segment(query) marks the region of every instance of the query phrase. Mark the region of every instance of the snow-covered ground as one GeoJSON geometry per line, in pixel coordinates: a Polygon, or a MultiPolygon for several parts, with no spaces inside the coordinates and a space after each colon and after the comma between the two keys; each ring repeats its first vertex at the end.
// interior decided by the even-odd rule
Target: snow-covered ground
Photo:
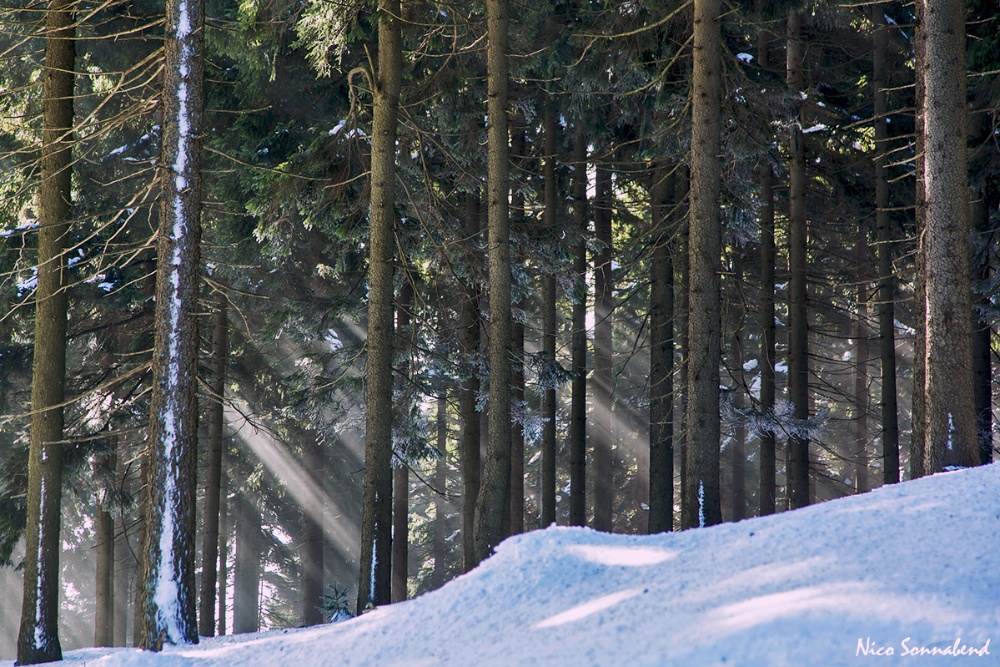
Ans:
{"type": "Polygon", "coordinates": [[[864,663],[922,665],[999,665],[1000,653],[1000,464],[944,474],[789,513],[682,533],[643,537],[606,535],[585,529],[553,528],[504,541],[496,555],[474,571],[419,599],[382,608],[353,621],[314,628],[206,640],[194,647],[172,647],[158,655],[129,649],[72,651],[66,662],[92,667],[341,666],[574,666],[698,665],[831,666],[864,663]]]}

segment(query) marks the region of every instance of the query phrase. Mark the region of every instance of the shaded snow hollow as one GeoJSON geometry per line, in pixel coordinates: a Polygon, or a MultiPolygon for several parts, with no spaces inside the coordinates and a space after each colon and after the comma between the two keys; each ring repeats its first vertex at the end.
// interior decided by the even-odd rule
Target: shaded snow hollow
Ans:
{"type": "Polygon", "coordinates": [[[831,666],[864,663],[866,649],[875,664],[940,665],[1000,665],[1000,571],[994,564],[1000,532],[1000,464],[931,477],[780,515],[680,533],[651,536],[608,535],[585,529],[553,528],[508,539],[483,566],[416,600],[382,608],[359,619],[322,627],[207,640],[194,647],[170,647],[159,655],[127,649],[91,649],[69,652],[66,661],[91,667],[307,666],[473,666],[698,665],[831,666]],[[901,655],[914,647],[954,649],[956,643],[990,652],[984,656],[901,655]]]}

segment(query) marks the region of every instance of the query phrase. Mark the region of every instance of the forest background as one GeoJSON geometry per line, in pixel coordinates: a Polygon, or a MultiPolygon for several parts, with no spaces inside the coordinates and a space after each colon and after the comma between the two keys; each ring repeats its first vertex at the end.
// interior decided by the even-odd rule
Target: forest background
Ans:
{"type": "Polygon", "coordinates": [[[632,534],[686,528],[800,507],[950,467],[992,461],[996,230],[1000,220],[997,130],[999,43],[993,2],[872,3],[443,3],[205,2],[203,28],[184,33],[185,2],[9,3],[2,11],[0,190],[3,420],[0,436],[0,561],[15,568],[0,569],[0,656],[13,655],[23,576],[46,579],[33,555],[48,538],[62,554],[48,592],[26,588],[61,610],[27,615],[58,629],[64,646],[144,644],[149,574],[141,563],[165,519],[151,512],[166,485],[155,482],[171,340],[192,364],[185,417],[189,489],[186,617],[202,635],[312,624],[433,589],[479,562],[503,536],[558,523],[632,534]],[[165,269],[181,247],[188,294],[180,334],[154,333],[170,323],[165,269]],[[57,450],[61,464],[56,495],[30,478],[57,450]],[[966,39],[939,46],[934,19],[963,23],[966,39]],[[172,141],[190,152],[193,177],[180,186],[172,141]],[[169,247],[175,214],[200,234],[169,247]],[[35,421],[59,411],[59,432],[43,436],[35,421]],[[203,67],[203,98],[178,92],[203,67]],[[951,117],[933,105],[942,89],[952,91],[951,117]],[[951,178],[951,200],[932,189],[951,178]],[[202,128],[184,145],[185,122],[202,128]]]}

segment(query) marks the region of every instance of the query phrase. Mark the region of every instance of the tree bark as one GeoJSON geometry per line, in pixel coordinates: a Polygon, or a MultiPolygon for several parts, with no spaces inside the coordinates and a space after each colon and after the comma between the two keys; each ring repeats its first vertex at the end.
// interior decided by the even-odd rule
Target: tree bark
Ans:
{"type": "Polygon", "coordinates": [[[650,314],[649,429],[649,510],[648,533],[673,531],[674,479],[673,417],[674,305],[674,291],[672,245],[674,232],[673,217],[666,212],[675,190],[674,173],[665,163],[659,163],[653,173],[653,184],[650,189],[652,232],[656,239],[651,258],[650,314]]]}
{"type": "MultiPolygon", "coordinates": [[[[129,601],[133,598],[130,589],[130,582],[135,572],[135,562],[134,553],[128,542],[127,528],[123,515],[119,515],[115,545],[114,600],[113,645],[122,647],[127,645],[129,601]]],[[[124,473],[120,473],[118,477],[118,483],[121,487],[124,483],[124,473]]],[[[124,470],[126,466],[118,466],[124,470]]]]}
{"type": "Polygon", "coordinates": [[[732,490],[732,521],[736,522],[746,518],[746,427],[744,422],[739,416],[746,405],[746,400],[742,378],[744,362],[742,332],[744,315],[743,310],[742,286],[744,277],[741,247],[735,247],[733,251],[734,304],[733,309],[735,323],[731,343],[732,347],[731,356],[734,370],[737,380],[734,384],[732,404],[737,414],[731,446],[732,490]]]}
{"type": "Polygon", "coordinates": [[[228,537],[229,533],[228,522],[228,476],[225,464],[226,460],[225,451],[223,451],[223,462],[220,486],[219,536],[219,561],[218,584],[218,636],[224,636],[227,631],[227,593],[228,571],[228,537]]]}
{"type": "MultiPolygon", "coordinates": [[[[148,504],[146,484],[149,464],[150,452],[148,447],[144,447],[140,456],[138,500],[138,515],[136,523],[136,561],[135,586],[133,591],[132,618],[132,645],[136,647],[140,646],[141,638],[143,607],[141,603],[143,592],[141,585],[141,576],[144,557],[141,552],[146,536],[145,508],[148,504]]],[[[155,286],[155,276],[153,281],[155,286]]]]}
{"type": "MultiPolygon", "coordinates": [[[[980,463],[985,465],[993,462],[992,372],[991,353],[993,330],[988,318],[980,314],[989,312],[992,305],[991,294],[978,294],[972,314],[972,347],[975,407],[977,435],[979,446],[980,463]]],[[[980,188],[972,192],[972,202],[970,208],[970,225],[974,231],[973,279],[977,286],[989,285],[991,277],[991,237],[990,210],[995,204],[989,201],[991,188],[988,181],[980,188]]],[[[970,137],[974,150],[991,143],[992,127],[989,113],[980,110],[970,117],[970,137]]]]}
{"type": "MultiPolygon", "coordinates": [[[[407,593],[409,544],[408,528],[409,518],[409,470],[405,452],[396,452],[396,459],[393,471],[393,534],[392,577],[392,602],[406,601],[407,593]]],[[[411,329],[411,312],[413,305],[413,286],[408,277],[404,282],[399,295],[396,319],[396,338],[401,358],[406,359],[409,352],[411,329]]],[[[405,382],[409,381],[410,373],[409,362],[402,362],[399,374],[405,382]]],[[[407,411],[409,406],[405,404],[394,408],[400,411],[407,411]]]]}
{"type": "Polygon", "coordinates": [[[43,86],[43,124],[39,220],[35,331],[33,360],[26,531],[22,607],[17,648],[18,665],[62,660],[58,630],[62,467],[63,411],[65,384],[67,311],[65,251],[70,230],[71,180],[75,50],[74,3],[62,0],[51,0],[45,15],[45,60],[43,86]]]}
{"type": "Polygon", "coordinates": [[[924,257],[926,304],[925,466],[928,473],[939,472],[949,465],[974,466],[980,461],[976,433],[971,360],[971,307],[968,247],[969,235],[967,200],[965,24],[964,3],[959,0],[944,0],[932,4],[921,0],[924,5],[925,32],[924,127],[924,183],[926,218],[924,257]]]}
{"type": "Polygon", "coordinates": [[[225,294],[220,291],[216,295],[213,322],[212,357],[211,361],[212,375],[209,387],[212,397],[208,408],[209,430],[209,465],[205,482],[205,505],[202,524],[203,542],[201,591],[199,615],[199,635],[209,637],[215,634],[216,595],[218,582],[219,528],[222,470],[222,458],[225,436],[224,405],[226,378],[226,369],[228,361],[228,302],[225,294]]]}
{"type": "MultiPolygon", "coordinates": [[[[573,377],[571,391],[571,407],[569,440],[570,462],[570,526],[586,526],[586,384],[587,334],[586,330],[587,290],[581,289],[572,307],[572,334],[571,349],[573,377]]],[[[587,233],[587,143],[584,134],[578,130],[574,140],[572,186],[574,227],[582,236],[575,249],[573,271],[581,282],[585,281],[587,264],[586,245],[583,239],[587,233]]]]}
{"type": "Polygon", "coordinates": [[[876,192],[876,228],[877,240],[879,343],[881,374],[881,404],[883,467],[884,483],[896,483],[900,480],[895,338],[895,282],[892,259],[893,242],[889,209],[889,187],[886,171],[888,140],[885,63],[887,59],[887,43],[888,39],[883,5],[875,4],[872,9],[875,31],[873,39],[873,85],[875,145],[874,157],[876,192]]]}
{"type": "Polygon", "coordinates": [[[392,602],[401,602],[407,600],[408,558],[408,517],[409,469],[403,464],[397,464],[393,470],[393,556],[392,579],[392,602]]]}
{"type": "MultiPolygon", "coordinates": [[[[870,490],[868,475],[869,456],[868,451],[868,405],[869,401],[868,382],[868,339],[869,331],[867,323],[868,314],[867,293],[868,282],[862,280],[857,287],[857,310],[854,337],[855,395],[855,491],[860,494],[870,490]]],[[[857,264],[860,275],[864,276],[870,260],[867,241],[867,231],[863,223],[857,247],[857,264]]]]}
{"type": "MultiPolygon", "coordinates": [[[[789,16],[787,27],[787,84],[798,100],[798,115],[790,130],[789,203],[789,265],[790,271],[789,294],[789,395],[795,420],[806,421],[809,416],[808,360],[807,252],[806,183],[804,136],[802,131],[803,105],[800,96],[803,88],[802,57],[800,39],[802,14],[794,13],[789,16]]],[[[805,432],[795,431],[788,438],[788,496],[789,510],[810,505],[809,479],[810,466],[809,437],[805,432]]]]}
{"type": "MultiPolygon", "coordinates": [[[[480,424],[480,415],[477,409],[477,397],[481,387],[478,374],[472,362],[479,348],[480,336],[479,292],[471,279],[465,288],[465,295],[461,307],[459,325],[459,341],[470,375],[463,382],[459,401],[460,405],[461,437],[460,450],[463,487],[462,506],[463,570],[467,572],[476,565],[474,534],[475,505],[479,492],[481,475],[480,424]]],[[[478,198],[470,192],[465,197],[465,238],[470,244],[480,232],[480,218],[478,198]]],[[[474,264],[470,250],[470,265],[474,264]]]]}
{"type": "Polygon", "coordinates": [[[678,254],[680,281],[679,299],[675,299],[675,306],[679,304],[679,308],[675,308],[675,316],[680,362],[680,390],[675,410],[679,408],[681,428],[677,438],[680,443],[679,461],[680,477],[680,501],[683,514],[683,506],[687,501],[689,480],[687,435],[688,431],[688,401],[690,348],[689,341],[690,288],[691,280],[689,257],[691,220],[690,216],[689,193],[690,173],[686,166],[681,165],[676,175],[675,201],[677,202],[677,214],[680,221],[678,254]]]}
{"type": "Polygon", "coordinates": [[[435,483],[438,492],[434,497],[435,519],[433,539],[434,562],[431,585],[434,590],[444,585],[447,573],[447,504],[444,496],[447,492],[447,391],[443,389],[437,400],[437,448],[441,457],[436,461],[435,474],[435,483]]]}
{"type": "MultiPolygon", "coordinates": [[[[773,415],[775,403],[775,363],[776,359],[775,340],[775,246],[773,170],[768,162],[761,170],[761,197],[763,203],[760,222],[761,227],[760,322],[761,335],[760,364],[760,410],[767,415],[773,415]]],[[[760,447],[760,471],[759,516],[766,516],[775,513],[776,489],[776,438],[773,430],[768,429],[759,435],[760,447]]]]}
{"type": "Polygon", "coordinates": [[[915,230],[916,242],[914,288],[914,319],[915,323],[913,381],[911,396],[911,430],[910,453],[911,480],[926,475],[925,448],[926,436],[925,432],[926,418],[925,396],[926,386],[926,338],[925,334],[926,304],[925,264],[924,260],[926,219],[924,184],[925,153],[924,146],[924,76],[926,60],[925,47],[925,35],[924,2],[917,0],[915,4],[915,105],[914,128],[915,184],[915,230]]]}
{"type": "Polygon", "coordinates": [[[720,161],[721,49],[721,4],[719,0],[695,0],[692,91],[691,188],[689,254],[690,283],[688,400],[687,409],[687,496],[682,499],[682,528],[716,525],[722,521],[719,478],[720,429],[719,412],[719,380],[721,313],[720,305],[721,237],[720,209],[721,165],[720,161]]]}
{"type": "Polygon", "coordinates": [[[612,252],[613,245],[611,200],[612,176],[610,169],[604,163],[598,163],[596,169],[596,181],[594,215],[595,233],[600,249],[594,259],[595,290],[594,299],[594,371],[593,375],[594,425],[593,467],[594,475],[594,505],[593,526],[595,530],[610,532],[613,527],[613,494],[614,472],[612,446],[613,394],[613,343],[612,320],[613,297],[612,252]]]}
{"type": "MultiPolygon", "coordinates": [[[[541,523],[542,528],[556,523],[556,386],[544,386],[542,397],[542,416],[543,424],[541,450],[541,523]]],[[[556,208],[557,184],[555,178],[556,146],[556,122],[554,101],[546,94],[543,122],[544,144],[543,173],[544,192],[543,197],[543,227],[551,237],[557,236],[556,208]]],[[[555,277],[549,273],[542,276],[542,356],[546,364],[555,364],[556,340],[556,290],[555,277]]]]}
{"type": "MultiPolygon", "coordinates": [[[[132,592],[132,645],[136,647],[141,646],[142,618],[144,610],[141,600],[144,593],[141,580],[144,556],[142,550],[146,540],[146,511],[149,504],[147,482],[152,453],[150,446],[142,446],[139,455],[139,473],[138,478],[136,530],[136,547],[133,552],[136,559],[134,585],[132,592]]],[[[141,287],[143,296],[149,303],[155,303],[157,276],[155,251],[150,251],[143,260],[146,275],[142,278],[141,287]]],[[[148,223],[151,227],[159,227],[159,206],[149,206],[148,223]]]]}
{"type": "Polygon", "coordinates": [[[501,529],[504,509],[508,504],[511,434],[511,291],[509,225],[508,53],[508,0],[487,0],[487,46],[488,186],[489,308],[490,321],[489,330],[489,440],[483,477],[475,513],[475,546],[477,561],[487,558],[503,537],[501,529]]]}
{"type": "MultiPolygon", "coordinates": [[[[95,586],[95,630],[94,647],[109,647],[114,645],[115,600],[115,524],[110,505],[110,490],[106,486],[99,491],[102,495],[97,504],[95,522],[96,577],[95,586]]],[[[98,458],[96,478],[109,480],[114,485],[117,453],[116,437],[112,437],[114,451],[98,458]]]]}
{"type": "MultiPolygon", "coordinates": [[[[508,531],[512,536],[524,532],[524,504],[525,445],[523,425],[515,422],[512,427],[510,495],[510,513],[508,531]]],[[[517,318],[512,325],[512,347],[513,351],[512,368],[513,399],[519,410],[525,410],[524,402],[525,392],[524,359],[524,322],[517,318]]],[[[511,197],[513,224],[523,224],[525,217],[525,204],[523,192],[518,188],[513,191],[511,197]]],[[[525,133],[523,127],[518,127],[512,134],[511,150],[515,160],[522,161],[525,151],[525,133]]],[[[524,304],[523,299],[518,307],[523,310],[524,304]]]]}
{"type": "Polygon", "coordinates": [[[369,247],[369,297],[366,376],[367,383],[364,493],[359,584],[357,614],[391,601],[392,447],[392,423],[386,416],[392,412],[393,304],[393,254],[396,213],[394,196],[397,119],[402,77],[402,48],[399,0],[378,0],[378,71],[376,75],[373,110],[369,247]]]}
{"type": "MultiPolygon", "coordinates": [[[[761,194],[760,225],[761,229],[760,264],[759,326],[761,333],[759,357],[760,379],[760,409],[764,415],[773,415],[775,400],[775,263],[774,194],[773,190],[774,176],[769,157],[765,155],[762,164],[758,170],[761,194]]],[[[760,447],[759,494],[759,516],[766,516],[775,513],[776,483],[776,440],[774,431],[767,429],[758,435],[760,447]]],[[[765,30],[758,30],[758,63],[762,70],[769,71],[771,65],[770,50],[771,34],[765,30]]]]}
{"type": "Polygon", "coordinates": [[[203,108],[204,16],[202,0],[171,0],[167,3],[164,81],[164,128],[160,165],[162,172],[157,255],[155,328],[149,432],[150,455],[146,478],[147,498],[145,537],[142,551],[139,647],[159,651],[164,644],[198,643],[196,610],[195,555],[197,434],[198,278],[202,190],[200,169],[203,108]]]}

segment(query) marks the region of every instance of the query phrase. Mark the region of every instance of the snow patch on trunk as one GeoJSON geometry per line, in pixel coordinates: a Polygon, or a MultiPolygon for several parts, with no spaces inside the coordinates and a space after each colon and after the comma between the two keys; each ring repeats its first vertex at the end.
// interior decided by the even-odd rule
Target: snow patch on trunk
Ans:
{"type": "Polygon", "coordinates": [[[705,527],[704,502],[704,483],[702,480],[699,484],[698,494],[699,512],[699,527],[705,527]]]}
{"type": "MultiPolygon", "coordinates": [[[[373,603],[375,599],[376,579],[376,570],[378,561],[377,538],[379,530],[377,521],[373,531],[372,550],[369,593],[369,602],[373,603]]],[[[379,502],[378,492],[376,490],[374,506],[378,506],[379,502]]],[[[357,610],[359,615],[363,610],[357,610]]]]}
{"type": "MultiPolygon", "coordinates": [[[[43,565],[45,536],[46,521],[40,521],[39,524],[37,561],[38,565],[36,595],[36,612],[34,633],[35,647],[39,648],[45,645],[48,639],[44,629],[43,618],[44,613],[43,606],[43,594],[47,572],[43,565]]],[[[40,507],[44,509],[46,505],[46,478],[44,472],[40,476],[40,507]]],[[[46,460],[45,451],[43,447],[42,452],[42,463],[46,460]]]]}

